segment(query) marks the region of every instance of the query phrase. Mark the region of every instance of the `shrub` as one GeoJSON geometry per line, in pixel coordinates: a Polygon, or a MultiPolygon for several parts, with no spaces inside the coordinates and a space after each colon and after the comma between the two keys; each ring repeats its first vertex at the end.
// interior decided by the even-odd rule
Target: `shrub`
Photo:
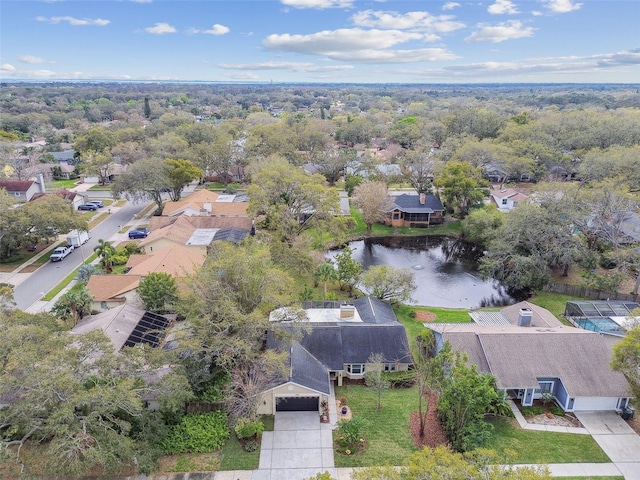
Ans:
{"type": "Polygon", "coordinates": [[[535,405],[537,406],[526,406],[521,408],[521,411],[524,417],[530,417],[543,414],[545,412],[544,411],[543,407],[539,406],[535,405]]]}
{"type": "Polygon", "coordinates": [[[565,416],[565,414],[564,410],[560,407],[556,405],[549,407],[549,412],[556,416],[565,416]]]}
{"type": "Polygon", "coordinates": [[[259,420],[252,422],[248,418],[244,417],[237,420],[234,430],[238,438],[241,439],[261,436],[264,430],[264,424],[259,420]]]}
{"type": "Polygon", "coordinates": [[[245,442],[244,448],[245,451],[250,452],[255,452],[258,448],[258,444],[256,441],[252,440],[245,442]]]}
{"type": "Polygon", "coordinates": [[[178,425],[174,426],[170,435],[161,445],[164,451],[169,454],[186,453],[201,453],[214,451],[222,447],[230,437],[230,433],[227,424],[227,414],[221,411],[193,414],[186,415],[178,425]]]}
{"type": "Polygon", "coordinates": [[[408,314],[409,318],[414,319],[417,317],[417,314],[415,310],[411,310],[408,314]]]}
{"type": "Polygon", "coordinates": [[[382,377],[389,382],[391,388],[409,388],[415,384],[415,379],[416,375],[414,370],[409,370],[405,371],[383,372],[382,377]]]}
{"type": "Polygon", "coordinates": [[[357,453],[361,448],[364,443],[364,439],[362,437],[362,430],[365,423],[365,419],[354,417],[349,420],[342,420],[340,421],[336,430],[336,442],[338,446],[338,452],[349,455],[353,453],[357,453]]]}

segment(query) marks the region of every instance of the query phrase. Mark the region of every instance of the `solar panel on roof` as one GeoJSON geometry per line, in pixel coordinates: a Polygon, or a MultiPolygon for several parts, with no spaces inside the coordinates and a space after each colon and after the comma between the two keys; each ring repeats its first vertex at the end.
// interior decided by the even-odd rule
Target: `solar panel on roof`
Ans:
{"type": "Polygon", "coordinates": [[[162,337],[169,324],[169,320],[163,316],[155,314],[151,312],[145,312],[135,328],[128,338],[124,345],[126,347],[132,347],[140,343],[144,343],[154,348],[158,346],[162,337]]]}

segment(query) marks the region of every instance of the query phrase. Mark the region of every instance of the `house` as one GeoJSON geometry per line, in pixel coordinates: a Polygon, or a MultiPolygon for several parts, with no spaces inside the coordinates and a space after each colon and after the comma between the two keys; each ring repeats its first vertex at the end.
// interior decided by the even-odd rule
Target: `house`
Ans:
{"type": "Polygon", "coordinates": [[[186,277],[196,272],[198,268],[202,266],[206,259],[206,253],[195,249],[180,245],[174,245],[145,255],[138,255],[134,254],[130,256],[126,266],[128,270],[126,275],[135,275],[143,277],[153,273],[165,273],[177,277],[186,277]]]}
{"type": "Polygon", "coordinates": [[[247,217],[248,198],[244,195],[238,195],[220,194],[207,190],[199,190],[184,198],[176,202],[166,202],[161,216],[177,216],[181,215],[192,216],[228,216],[247,217]]]}
{"type": "Polygon", "coordinates": [[[94,274],[89,278],[86,287],[93,300],[91,309],[95,311],[103,311],[119,307],[126,303],[129,304],[137,304],[139,301],[136,291],[142,278],[140,275],[106,275],[94,274]]]}
{"type": "Polygon", "coordinates": [[[499,187],[495,188],[492,188],[490,192],[490,197],[497,206],[499,211],[504,212],[509,212],[528,199],[528,196],[512,189],[507,189],[499,187]]]}
{"type": "MultiPolygon", "coordinates": [[[[283,351],[288,354],[289,376],[277,378],[271,387],[263,392],[263,401],[258,413],[269,414],[284,410],[299,410],[320,411],[321,402],[328,399],[332,380],[342,386],[344,378],[355,379],[364,379],[369,365],[368,361],[372,354],[381,354],[384,359],[384,370],[389,371],[407,370],[412,363],[407,337],[403,325],[398,322],[392,308],[382,301],[369,297],[363,297],[350,304],[341,304],[337,302],[306,302],[303,306],[310,328],[299,341],[286,342],[278,339],[274,329],[267,334],[267,348],[283,351]]],[[[280,309],[272,312],[270,320],[288,329],[291,323],[284,320],[288,309],[280,309]]]]}
{"type": "MultiPolygon", "coordinates": [[[[507,393],[510,398],[520,401],[522,406],[530,406],[546,392],[550,392],[560,407],[566,411],[597,410],[620,410],[627,406],[631,395],[628,384],[623,374],[610,369],[611,351],[601,336],[595,333],[566,326],[550,328],[539,328],[514,325],[450,324],[424,324],[434,332],[439,349],[447,340],[455,350],[467,352],[468,363],[477,365],[479,372],[492,374],[496,379],[497,387],[507,393]]],[[[525,316],[530,316],[531,312],[521,312],[525,316]]],[[[526,319],[520,323],[526,324],[526,319]]]]}
{"type": "Polygon", "coordinates": [[[132,347],[143,343],[155,348],[161,346],[165,335],[165,331],[173,321],[167,316],[159,315],[131,305],[121,305],[121,306],[99,314],[85,317],[70,331],[74,334],[84,334],[99,329],[103,331],[111,342],[116,353],[125,347],[132,347]]]}
{"type": "Polygon", "coordinates": [[[72,149],[68,149],[63,151],[57,152],[50,152],[57,163],[61,164],[77,165],[79,159],[75,156],[76,152],[72,149]]]}
{"type": "Polygon", "coordinates": [[[75,165],[67,163],[62,162],[57,165],[51,165],[50,169],[50,173],[54,179],[73,179],[78,178],[75,165]]]}
{"type": "Polygon", "coordinates": [[[444,208],[440,200],[433,195],[424,194],[414,195],[404,194],[391,197],[394,203],[389,212],[385,224],[396,227],[402,227],[419,228],[444,223],[444,208]]]}
{"type": "Polygon", "coordinates": [[[181,216],[177,217],[154,217],[149,224],[151,232],[140,244],[147,254],[175,245],[180,245],[199,250],[205,255],[211,243],[216,240],[224,240],[238,242],[245,238],[249,235],[251,228],[251,219],[247,217],[198,217],[181,216]]]}
{"type": "Polygon", "coordinates": [[[552,313],[545,309],[527,301],[523,301],[507,307],[498,312],[481,310],[470,311],[469,314],[473,322],[482,325],[496,325],[494,326],[506,325],[523,326],[541,328],[555,328],[564,325],[552,313]]]}
{"type": "Polygon", "coordinates": [[[7,194],[20,202],[30,202],[36,194],[42,193],[46,192],[43,175],[39,175],[38,180],[0,180],[0,189],[6,190],[7,194]]]}
{"type": "Polygon", "coordinates": [[[507,181],[509,177],[506,171],[503,166],[497,163],[488,163],[482,167],[484,174],[488,179],[490,183],[502,184],[507,181]]]}

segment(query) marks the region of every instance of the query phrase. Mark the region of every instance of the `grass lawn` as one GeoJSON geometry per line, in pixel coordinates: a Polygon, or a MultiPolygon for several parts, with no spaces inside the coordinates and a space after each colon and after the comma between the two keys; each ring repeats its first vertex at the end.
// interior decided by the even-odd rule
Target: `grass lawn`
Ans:
{"type": "Polygon", "coordinates": [[[57,180],[51,181],[46,182],[46,188],[52,191],[59,189],[70,189],[75,187],[81,180],[76,178],[77,179],[61,180],[57,180]]]}
{"type": "MultiPolygon", "coordinates": [[[[254,452],[245,452],[232,430],[230,438],[220,451],[221,457],[220,470],[253,470],[258,468],[259,464],[260,448],[254,452]]],[[[264,415],[260,418],[265,426],[265,431],[273,431],[274,427],[274,415],[264,415]]]]}
{"type": "Polygon", "coordinates": [[[574,476],[570,477],[553,477],[554,480],[625,480],[623,476],[605,476],[607,477],[599,476],[574,476]]]}
{"type": "Polygon", "coordinates": [[[500,453],[508,449],[513,450],[506,460],[511,464],[539,464],[562,463],[605,463],[611,461],[590,435],[583,435],[564,433],[535,431],[522,429],[514,425],[513,420],[502,418],[491,418],[490,423],[495,427],[491,437],[484,447],[493,449],[500,453]]]}
{"type": "Polygon", "coordinates": [[[417,411],[418,396],[416,388],[386,390],[382,396],[382,410],[377,410],[377,396],[375,390],[359,385],[336,387],[336,398],[345,397],[347,405],[351,408],[354,417],[359,417],[365,419],[366,423],[363,429],[363,435],[367,443],[365,451],[349,456],[335,453],[335,460],[336,467],[356,467],[382,465],[405,465],[408,457],[416,450],[409,432],[409,416],[412,411],[417,411]]]}
{"type": "MultiPolygon", "coordinates": [[[[377,223],[372,225],[372,229],[371,236],[410,235],[443,235],[458,236],[461,232],[461,221],[452,221],[444,223],[446,224],[423,228],[393,227],[377,223]]],[[[350,233],[354,236],[360,236],[366,233],[366,226],[361,213],[358,208],[352,206],[350,210],[352,218],[356,221],[356,229],[350,233]]]]}
{"type": "Polygon", "coordinates": [[[432,322],[451,323],[471,323],[468,309],[454,309],[431,307],[417,307],[406,305],[401,305],[394,308],[397,318],[405,327],[407,334],[412,345],[416,336],[419,332],[425,328],[422,322],[418,321],[409,314],[414,311],[424,311],[432,313],[437,317],[432,322]]]}

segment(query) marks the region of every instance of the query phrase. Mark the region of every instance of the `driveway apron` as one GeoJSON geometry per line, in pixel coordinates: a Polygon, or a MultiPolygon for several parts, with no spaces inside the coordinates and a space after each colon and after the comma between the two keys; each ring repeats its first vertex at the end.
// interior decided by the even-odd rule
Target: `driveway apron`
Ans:
{"type": "Polygon", "coordinates": [[[576,416],[598,444],[624,476],[626,480],[640,480],[640,438],[622,418],[614,412],[608,411],[585,411],[576,412],[576,416]]]}
{"type": "Polygon", "coordinates": [[[277,412],[275,416],[274,432],[263,432],[259,464],[259,470],[253,472],[252,480],[293,480],[304,479],[326,470],[332,472],[334,468],[333,446],[331,424],[320,424],[320,418],[317,412],[277,412]]]}

